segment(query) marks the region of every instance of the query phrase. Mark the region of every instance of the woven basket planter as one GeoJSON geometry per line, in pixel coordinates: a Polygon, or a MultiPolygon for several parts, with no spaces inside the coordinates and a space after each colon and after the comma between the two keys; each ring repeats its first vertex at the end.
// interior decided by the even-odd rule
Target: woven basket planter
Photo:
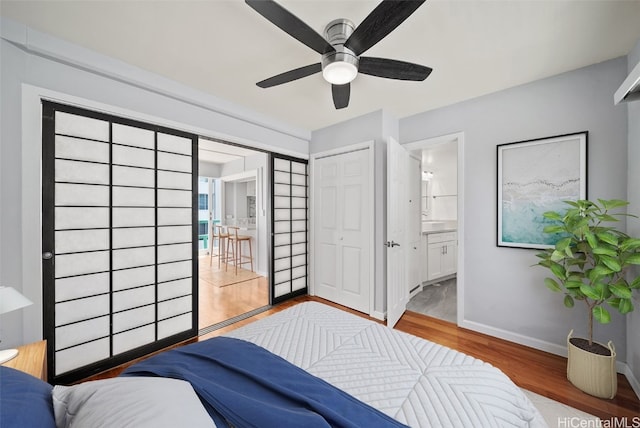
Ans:
{"type": "Polygon", "coordinates": [[[570,341],[573,333],[572,329],[567,338],[568,353],[567,374],[568,380],[575,386],[581,390],[591,395],[602,398],[610,399],[614,398],[617,392],[617,383],[616,356],[615,349],[611,341],[608,342],[607,346],[601,345],[610,350],[611,356],[600,355],[586,351],[574,345],[570,341]]]}

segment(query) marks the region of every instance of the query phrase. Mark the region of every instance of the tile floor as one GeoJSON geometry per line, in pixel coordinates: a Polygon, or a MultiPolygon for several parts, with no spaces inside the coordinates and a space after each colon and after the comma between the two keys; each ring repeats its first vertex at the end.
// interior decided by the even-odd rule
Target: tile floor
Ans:
{"type": "Polygon", "coordinates": [[[407,305],[407,310],[416,312],[436,318],[445,320],[453,323],[457,323],[457,306],[456,277],[425,286],[421,291],[411,298],[407,305]]]}

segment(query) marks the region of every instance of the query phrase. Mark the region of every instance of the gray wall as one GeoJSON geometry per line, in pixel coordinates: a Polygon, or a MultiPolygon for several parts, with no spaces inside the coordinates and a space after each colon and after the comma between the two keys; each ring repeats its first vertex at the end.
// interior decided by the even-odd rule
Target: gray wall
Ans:
{"type": "Polygon", "coordinates": [[[348,121],[343,122],[312,132],[310,147],[310,154],[318,153],[346,146],[374,140],[374,169],[375,173],[374,190],[374,225],[375,231],[374,244],[374,309],[379,315],[384,313],[386,309],[386,253],[382,244],[386,239],[386,142],[389,137],[399,140],[398,120],[383,109],[348,121]]]}
{"type": "MultiPolygon", "coordinates": [[[[1,91],[0,108],[0,206],[0,284],[13,286],[35,302],[33,306],[0,317],[0,334],[3,348],[33,341],[41,337],[42,315],[42,289],[40,273],[40,205],[39,186],[33,191],[24,193],[23,185],[40,181],[40,167],[39,137],[23,145],[23,123],[28,115],[23,116],[24,109],[34,107],[23,105],[23,83],[85,100],[144,115],[154,122],[169,123],[204,136],[223,139],[258,147],[269,147],[287,154],[307,154],[309,133],[283,127],[275,121],[270,125],[265,125],[264,120],[246,109],[197,92],[163,78],[37,32],[3,18],[0,51],[0,84],[1,91]],[[22,245],[27,233],[32,237],[27,245],[22,245]],[[31,166],[23,169],[23,160],[31,166]]],[[[37,120],[32,127],[40,127],[37,120]]]]}
{"type": "MultiPolygon", "coordinates": [[[[627,198],[627,107],[612,105],[613,94],[627,73],[626,58],[620,58],[432,111],[405,118],[400,121],[401,144],[461,131],[465,132],[464,159],[465,164],[464,203],[465,234],[464,293],[465,321],[497,334],[556,351],[565,348],[567,332],[573,327],[578,335],[586,334],[586,311],[576,308],[569,310],[564,307],[560,296],[547,290],[543,283],[546,272],[542,268],[532,267],[536,262],[535,251],[496,247],[496,148],[499,144],[589,130],[589,198],[627,198]]],[[[626,355],[626,327],[624,318],[615,314],[610,325],[596,328],[595,337],[601,341],[613,340],[623,361],[626,355]]]]}
{"type": "MultiPolygon", "coordinates": [[[[628,111],[628,191],[628,198],[630,205],[629,212],[640,216],[640,171],[638,167],[640,163],[640,100],[626,103],[628,111]]],[[[634,305],[636,310],[628,315],[627,328],[627,361],[637,382],[640,382],[640,291],[636,291],[634,305]]],[[[627,58],[627,63],[629,73],[640,61],[640,39],[627,58]]],[[[628,231],[631,236],[640,237],[640,219],[631,218],[628,222],[628,231]]],[[[636,267],[634,274],[640,274],[640,269],[636,267]]]]}

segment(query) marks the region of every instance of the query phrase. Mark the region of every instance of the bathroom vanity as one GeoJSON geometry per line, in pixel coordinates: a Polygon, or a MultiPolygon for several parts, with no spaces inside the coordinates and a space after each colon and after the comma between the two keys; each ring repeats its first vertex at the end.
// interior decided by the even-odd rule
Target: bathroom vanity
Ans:
{"type": "Polygon", "coordinates": [[[457,273],[457,231],[455,225],[451,225],[446,222],[437,223],[429,222],[431,224],[423,225],[421,240],[421,245],[423,253],[426,257],[426,263],[422,264],[421,279],[422,282],[431,281],[457,273]]]}

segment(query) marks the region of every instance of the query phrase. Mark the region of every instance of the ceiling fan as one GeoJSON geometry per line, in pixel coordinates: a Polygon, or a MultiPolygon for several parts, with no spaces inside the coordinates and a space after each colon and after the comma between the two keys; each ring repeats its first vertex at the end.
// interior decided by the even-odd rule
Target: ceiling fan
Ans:
{"type": "Polygon", "coordinates": [[[244,0],[247,4],[265,18],[293,37],[321,55],[321,62],[305,66],[282,73],[259,82],[257,86],[267,88],[290,82],[322,71],[324,79],[332,85],[332,93],[335,109],[348,107],[350,95],[350,82],[360,73],[384,78],[414,81],[424,81],[433,70],[425,66],[407,62],[383,58],[360,56],[366,51],[380,41],[409,17],[425,0],[383,0],[364,20],[357,28],[349,19],[337,19],[329,23],[325,28],[324,38],[301,20],[273,0],[244,0]]]}

